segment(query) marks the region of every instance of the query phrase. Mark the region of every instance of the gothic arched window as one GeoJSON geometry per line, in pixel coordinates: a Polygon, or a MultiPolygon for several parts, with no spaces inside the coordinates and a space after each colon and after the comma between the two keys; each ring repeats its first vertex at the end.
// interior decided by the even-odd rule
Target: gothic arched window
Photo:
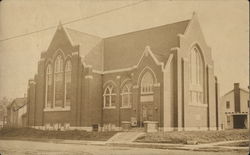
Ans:
{"type": "Polygon", "coordinates": [[[63,92],[63,86],[64,88],[63,81],[63,60],[61,56],[62,55],[58,55],[55,60],[55,64],[54,68],[55,66],[54,77],[54,106],[57,107],[63,107],[63,99],[64,101],[63,92]]]}
{"type": "Polygon", "coordinates": [[[125,84],[122,89],[122,94],[121,92],[122,100],[122,107],[129,108],[131,107],[132,101],[132,96],[131,89],[132,85],[130,84],[125,84]]]}
{"type": "Polygon", "coordinates": [[[69,107],[71,102],[71,73],[72,67],[71,62],[69,59],[66,63],[65,70],[65,107],[69,107]]]}
{"type": "Polygon", "coordinates": [[[116,101],[116,97],[115,88],[112,86],[114,85],[108,85],[105,90],[104,93],[103,98],[104,96],[104,108],[116,107],[115,106],[116,101]]]}
{"type": "Polygon", "coordinates": [[[141,82],[141,94],[151,94],[153,93],[153,89],[154,79],[151,73],[150,72],[146,72],[143,76],[141,82]]]}
{"type": "Polygon", "coordinates": [[[51,64],[49,64],[46,69],[46,92],[45,92],[46,94],[45,97],[46,95],[45,100],[45,108],[51,108],[52,104],[52,69],[51,64]]]}
{"type": "Polygon", "coordinates": [[[190,74],[190,92],[189,99],[190,97],[190,102],[196,104],[203,104],[204,102],[204,71],[203,60],[201,56],[201,53],[198,48],[194,47],[195,48],[192,48],[190,55],[190,68],[189,66],[190,74]]]}

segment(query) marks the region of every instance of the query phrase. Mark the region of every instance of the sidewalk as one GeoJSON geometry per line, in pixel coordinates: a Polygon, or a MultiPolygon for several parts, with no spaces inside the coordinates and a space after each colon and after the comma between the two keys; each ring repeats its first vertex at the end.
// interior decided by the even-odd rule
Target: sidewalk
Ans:
{"type": "MultiPolygon", "coordinates": [[[[17,140],[24,141],[22,140],[31,141],[38,141],[50,143],[66,144],[83,145],[89,145],[108,146],[113,146],[130,147],[147,148],[160,149],[179,150],[201,151],[213,152],[226,151],[240,151],[247,152],[249,148],[247,147],[224,146],[220,145],[226,144],[240,142],[245,142],[249,140],[226,141],[213,143],[201,144],[193,145],[181,144],[161,143],[151,143],[131,142],[113,142],[111,143],[107,141],[94,141],[76,140],[72,140],[52,139],[32,139],[28,138],[26,139],[14,139],[17,140]]],[[[4,139],[7,140],[15,140],[13,139],[4,139]]]]}
{"type": "Polygon", "coordinates": [[[92,141],[72,140],[63,140],[61,141],[57,141],[56,143],[70,144],[85,145],[97,145],[116,146],[132,147],[147,148],[162,149],[181,150],[189,150],[196,151],[200,150],[207,151],[223,151],[227,150],[238,151],[248,151],[249,148],[247,147],[221,146],[222,144],[226,144],[240,142],[245,142],[249,140],[226,141],[206,144],[189,145],[183,144],[177,144],[157,143],[151,143],[131,142],[126,142],[122,143],[120,142],[114,143],[116,142],[112,143],[105,141],[92,141]]]}
{"type": "Polygon", "coordinates": [[[197,151],[201,150],[206,151],[223,151],[227,150],[238,151],[248,151],[249,148],[247,147],[241,147],[219,146],[222,144],[226,144],[238,142],[244,142],[248,140],[241,140],[237,141],[230,141],[220,142],[205,144],[190,145],[182,144],[175,144],[157,143],[139,143],[135,142],[127,143],[115,143],[110,145],[116,146],[120,146],[135,147],[144,147],[148,148],[165,149],[170,149],[175,150],[173,149],[180,150],[188,150],[197,151]]]}

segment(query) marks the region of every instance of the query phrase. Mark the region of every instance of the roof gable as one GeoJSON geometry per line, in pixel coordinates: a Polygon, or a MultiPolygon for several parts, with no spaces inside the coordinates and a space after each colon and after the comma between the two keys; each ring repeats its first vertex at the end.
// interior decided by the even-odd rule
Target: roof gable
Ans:
{"type": "Polygon", "coordinates": [[[144,51],[145,46],[149,46],[154,54],[157,55],[157,58],[165,61],[171,52],[171,48],[175,47],[179,47],[179,41],[178,34],[183,34],[185,31],[188,24],[190,20],[187,20],[175,23],[161,26],[148,29],[129,33],[112,37],[106,38],[104,40],[104,70],[112,70],[131,67],[137,64],[141,56],[144,51]]]}
{"type": "Polygon", "coordinates": [[[81,32],[68,28],[63,28],[60,24],[57,30],[50,45],[49,49],[54,46],[53,43],[57,39],[61,40],[63,39],[73,47],[79,45],[79,53],[83,60],[83,64],[90,65],[96,70],[103,71],[116,70],[120,69],[129,68],[135,66],[139,63],[140,59],[143,54],[145,47],[149,46],[154,57],[158,62],[165,64],[168,58],[171,53],[171,48],[179,47],[179,39],[178,34],[184,34],[190,22],[190,20],[183,21],[147,29],[128,33],[111,37],[105,38],[104,39],[93,35],[81,32]]]}
{"type": "Polygon", "coordinates": [[[73,44],[67,34],[64,28],[61,24],[59,24],[50,44],[47,50],[47,55],[53,54],[53,52],[60,48],[60,49],[64,47],[65,48],[66,46],[66,51],[69,51],[68,49],[71,49],[70,51],[72,51],[72,49],[70,48],[72,48],[73,44]]]}
{"type": "Polygon", "coordinates": [[[90,65],[95,69],[102,70],[103,66],[103,39],[99,37],[85,33],[74,30],[73,29],[65,28],[65,30],[67,34],[73,45],[73,46],[78,45],[80,46],[79,53],[82,58],[84,58],[84,62],[88,65],[90,65]]]}
{"type": "Polygon", "coordinates": [[[27,101],[27,98],[16,98],[12,103],[10,106],[11,107],[15,110],[17,110],[25,105],[26,105],[27,101]]]}

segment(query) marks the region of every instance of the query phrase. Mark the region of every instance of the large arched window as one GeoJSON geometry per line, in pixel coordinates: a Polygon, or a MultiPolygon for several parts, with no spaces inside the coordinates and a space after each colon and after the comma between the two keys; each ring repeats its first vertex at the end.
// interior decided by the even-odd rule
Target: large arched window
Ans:
{"type": "Polygon", "coordinates": [[[55,66],[54,64],[55,69],[54,74],[54,106],[57,107],[63,107],[63,99],[64,101],[63,92],[63,86],[64,88],[63,79],[63,60],[61,56],[62,55],[58,55],[55,60],[55,66]]]}
{"type": "Polygon", "coordinates": [[[153,89],[154,79],[151,73],[150,72],[146,72],[143,76],[141,82],[141,94],[151,94],[153,93],[153,89]]]}
{"type": "Polygon", "coordinates": [[[132,94],[131,92],[132,84],[128,83],[123,86],[121,95],[122,97],[122,107],[125,108],[130,108],[132,103],[132,94]]]}
{"type": "Polygon", "coordinates": [[[114,85],[108,85],[105,90],[104,93],[103,98],[104,96],[104,108],[116,107],[115,106],[116,101],[116,97],[115,88],[112,86],[114,85]]]}
{"type": "Polygon", "coordinates": [[[46,92],[44,93],[46,93],[45,97],[46,95],[45,100],[45,108],[51,108],[52,104],[52,98],[53,100],[52,95],[52,69],[51,64],[49,64],[46,69],[46,92]]]}
{"type": "Polygon", "coordinates": [[[195,48],[192,48],[190,55],[190,76],[190,92],[189,99],[190,97],[190,102],[194,104],[203,104],[204,102],[204,65],[203,60],[201,56],[201,53],[198,48],[194,47],[195,48]]]}
{"type": "Polygon", "coordinates": [[[69,59],[66,63],[65,70],[65,107],[69,107],[71,102],[71,73],[72,67],[71,62],[69,59]]]}

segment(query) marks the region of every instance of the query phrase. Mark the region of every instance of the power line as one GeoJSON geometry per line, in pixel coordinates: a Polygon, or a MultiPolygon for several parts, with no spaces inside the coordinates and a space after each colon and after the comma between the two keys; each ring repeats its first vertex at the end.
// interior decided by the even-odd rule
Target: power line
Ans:
{"type": "MultiPolygon", "coordinates": [[[[96,17],[96,16],[100,16],[101,15],[106,14],[122,9],[127,8],[132,6],[137,5],[143,2],[148,1],[150,0],[143,0],[138,2],[137,2],[126,5],[119,7],[109,10],[94,14],[94,15],[87,16],[77,19],[73,20],[63,23],[62,24],[62,25],[66,25],[77,22],[85,20],[96,17]]],[[[0,42],[2,42],[13,39],[22,37],[36,33],[43,32],[41,31],[46,31],[50,29],[56,28],[58,26],[52,26],[38,30],[26,33],[25,33],[18,35],[7,38],[0,40],[0,42]]]]}

